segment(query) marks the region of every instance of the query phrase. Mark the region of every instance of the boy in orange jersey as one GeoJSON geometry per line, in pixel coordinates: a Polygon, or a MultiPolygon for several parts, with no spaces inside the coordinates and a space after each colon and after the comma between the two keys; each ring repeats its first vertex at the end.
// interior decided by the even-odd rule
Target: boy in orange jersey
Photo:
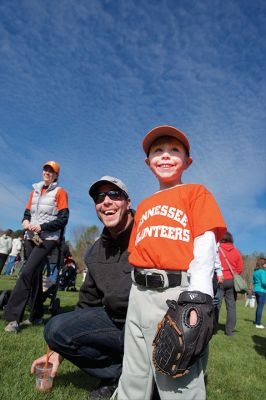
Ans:
{"type": "MultiPolygon", "coordinates": [[[[166,299],[176,300],[183,291],[199,291],[209,296],[210,301],[213,295],[212,282],[216,252],[216,244],[227,230],[217,204],[211,193],[201,184],[182,184],[182,174],[192,163],[189,141],[185,134],[175,127],[167,126],[160,126],[153,129],[144,137],[143,148],[147,156],[146,163],[159,181],[160,190],[140,203],[137,209],[129,246],[129,261],[134,267],[132,274],[133,283],[130,295],[125,334],[125,348],[122,373],[118,388],[118,400],[151,400],[154,382],[157,386],[161,400],[204,400],[206,396],[204,377],[204,361],[202,357],[193,364],[188,374],[175,379],[155,371],[152,359],[152,343],[156,333],[157,325],[162,319],[168,308],[166,299]]],[[[194,326],[197,322],[197,312],[191,311],[190,324],[194,326]]]]}

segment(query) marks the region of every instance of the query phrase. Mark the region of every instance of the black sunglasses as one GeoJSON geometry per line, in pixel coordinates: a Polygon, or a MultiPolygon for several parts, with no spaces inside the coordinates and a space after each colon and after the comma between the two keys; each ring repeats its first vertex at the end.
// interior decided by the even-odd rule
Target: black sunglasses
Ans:
{"type": "Polygon", "coordinates": [[[95,194],[93,198],[95,203],[95,204],[99,204],[103,202],[106,196],[107,196],[112,200],[120,200],[123,198],[127,198],[127,197],[122,191],[116,190],[110,190],[106,192],[99,192],[95,194]]]}

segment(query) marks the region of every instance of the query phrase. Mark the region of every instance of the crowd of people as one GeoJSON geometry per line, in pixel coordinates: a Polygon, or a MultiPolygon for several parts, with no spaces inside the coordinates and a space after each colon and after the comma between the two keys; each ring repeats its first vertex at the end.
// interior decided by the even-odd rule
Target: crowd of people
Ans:
{"type": "Polygon", "coordinates": [[[0,275],[5,266],[5,275],[11,275],[14,271],[15,264],[20,254],[22,246],[22,241],[23,237],[19,235],[18,237],[13,237],[13,232],[11,229],[7,229],[0,237],[0,275]]]}
{"type": "MultiPolygon", "coordinates": [[[[225,335],[233,336],[236,323],[236,295],[233,283],[233,277],[228,267],[228,261],[233,271],[240,274],[243,267],[241,254],[233,244],[233,236],[228,231],[218,206],[213,196],[202,184],[183,184],[183,174],[192,164],[190,144],[186,135],[176,127],[161,126],[153,129],[145,135],[142,145],[145,155],[145,162],[158,181],[160,190],[141,202],[135,212],[132,208],[128,188],[119,178],[106,175],[94,182],[89,189],[89,194],[94,203],[96,213],[103,226],[102,234],[85,253],[86,277],[80,289],[78,302],[74,311],[57,315],[49,320],[44,329],[44,337],[50,349],[49,360],[53,367],[52,376],[56,375],[61,364],[65,358],[86,373],[99,379],[99,385],[89,394],[92,400],[113,396],[120,400],[143,400],[158,399],[165,400],[206,399],[205,376],[208,357],[207,346],[189,367],[189,372],[175,379],[156,370],[153,360],[153,343],[158,324],[167,312],[166,300],[184,298],[183,293],[187,291],[192,298],[201,294],[206,301],[214,304],[213,323],[217,327],[222,299],[225,299],[227,315],[225,329],[225,335]]],[[[31,311],[28,324],[43,322],[43,304],[41,300],[42,273],[47,255],[55,248],[63,237],[69,216],[67,192],[58,184],[60,165],[52,160],[43,165],[42,181],[34,185],[25,210],[22,223],[24,231],[25,263],[4,311],[4,317],[8,322],[5,332],[18,332],[23,319],[25,307],[30,298],[31,311]]],[[[261,321],[266,292],[265,259],[259,259],[253,277],[254,291],[257,301],[256,328],[264,328],[261,321]]],[[[15,254],[12,246],[11,233],[7,231],[0,239],[0,268],[2,269],[9,255],[6,271],[12,271],[15,254]]],[[[188,322],[192,328],[200,323],[197,309],[191,311],[188,322]]],[[[31,373],[35,372],[37,366],[44,362],[48,356],[44,355],[32,362],[31,373]]],[[[207,308],[199,306],[200,312],[204,319],[207,308]]],[[[183,300],[182,308],[188,304],[183,300]]]]}

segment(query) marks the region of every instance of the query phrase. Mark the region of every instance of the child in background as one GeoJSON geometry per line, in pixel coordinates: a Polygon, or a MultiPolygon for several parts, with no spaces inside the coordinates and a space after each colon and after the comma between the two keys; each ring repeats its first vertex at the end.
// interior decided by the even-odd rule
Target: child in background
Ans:
{"type": "Polygon", "coordinates": [[[84,283],[88,270],[89,269],[85,266],[84,265],[83,272],[83,276],[82,280],[84,283]]]}
{"type": "MultiPolygon", "coordinates": [[[[177,299],[182,292],[186,290],[202,292],[212,297],[213,293],[212,281],[216,251],[216,244],[227,230],[219,209],[211,193],[201,184],[182,184],[182,174],[192,163],[189,141],[185,134],[175,127],[161,126],[153,129],[144,137],[143,148],[146,155],[146,163],[159,181],[159,191],[140,203],[137,209],[129,247],[129,261],[134,267],[132,274],[133,282],[130,295],[125,334],[125,350],[123,362],[123,369],[118,388],[118,400],[150,400],[155,380],[161,400],[201,400],[205,399],[204,362],[201,358],[191,367],[190,372],[182,377],[175,379],[155,371],[152,359],[152,343],[156,333],[157,326],[167,311],[166,299],[177,299]]],[[[191,311],[190,324],[197,324],[197,313],[191,311]]]]}

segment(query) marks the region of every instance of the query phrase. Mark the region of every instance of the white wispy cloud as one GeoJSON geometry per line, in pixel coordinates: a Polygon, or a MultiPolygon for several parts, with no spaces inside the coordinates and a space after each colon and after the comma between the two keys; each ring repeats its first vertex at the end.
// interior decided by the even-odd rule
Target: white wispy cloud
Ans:
{"type": "MultiPolygon", "coordinates": [[[[176,125],[186,132],[190,138],[194,163],[183,179],[188,182],[201,182],[214,193],[228,222],[243,249],[265,250],[265,240],[263,200],[265,195],[265,131],[266,126],[265,103],[265,7],[262,1],[253,2],[236,0],[228,2],[218,0],[201,2],[143,1],[72,1],[48,2],[30,1],[24,2],[15,1],[2,3],[0,7],[0,118],[0,147],[3,158],[2,165],[9,165],[0,175],[0,182],[21,195],[26,201],[32,182],[39,180],[42,164],[49,159],[55,159],[62,164],[60,183],[69,190],[71,213],[70,226],[98,221],[86,190],[92,181],[106,174],[118,176],[126,182],[132,195],[133,205],[157,189],[156,181],[144,164],[144,155],[141,148],[142,137],[152,127],[161,124],[176,125]],[[260,239],[254,238],[256,229],[260,239]]],[[[18,218],[11,210],[16,200],[0,185],[3,203],[0,225],[7,225],[18,218]]]]}

